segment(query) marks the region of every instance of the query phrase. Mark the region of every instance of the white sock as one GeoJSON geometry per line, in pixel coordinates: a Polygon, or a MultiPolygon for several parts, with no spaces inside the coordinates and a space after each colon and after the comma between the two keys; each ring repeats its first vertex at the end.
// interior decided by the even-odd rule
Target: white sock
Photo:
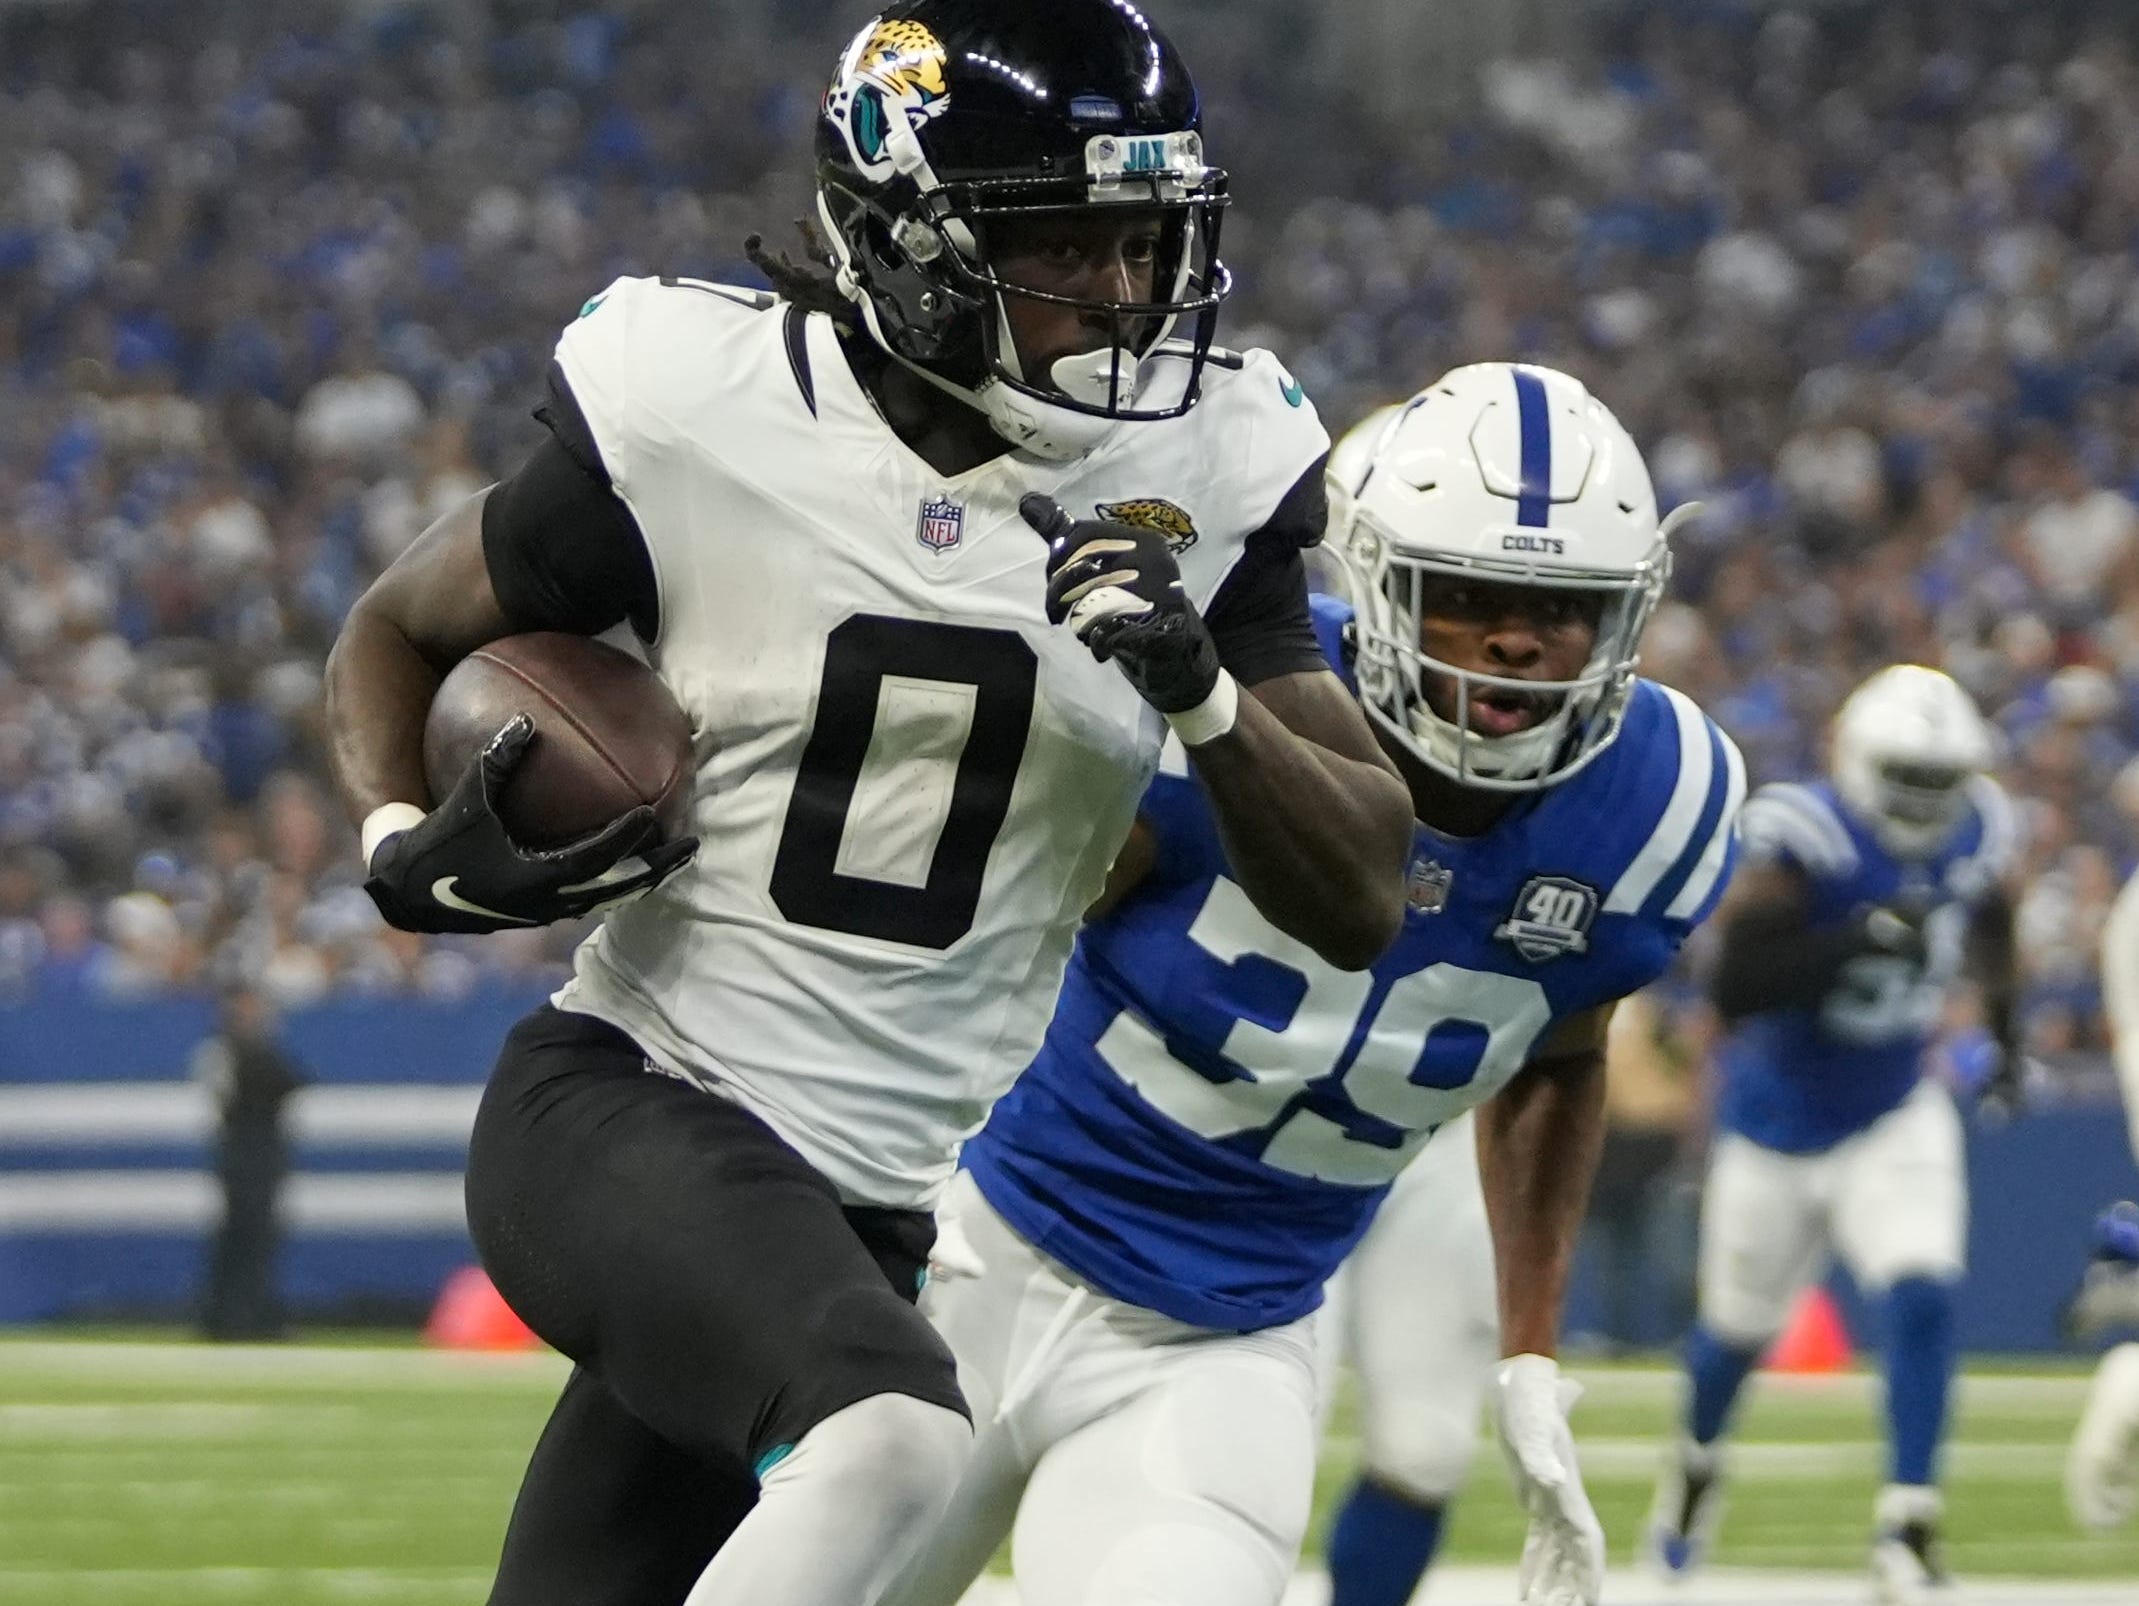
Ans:
{"type": "Polygon", "coordinates": [[[762,1479],[760,1500],[691,1589],[684,1606],[868,1606],[942,1518],[972,1448],[972,1430],[957,1412],[903,1395],[880,1394],[851,1405],[820,1422],[762,1479]]]}
{"type": "Polygon", "coordinates": [[[1922,1522],[1935,1525],[1942,1515],[1942,1498],[1939,1491],[1932,1486],[1887,1484],[1881,1490],[1875,1503],[1875,1524],[1881,1528],[1898,1528],[1913,1522],[1922,1522]]]}

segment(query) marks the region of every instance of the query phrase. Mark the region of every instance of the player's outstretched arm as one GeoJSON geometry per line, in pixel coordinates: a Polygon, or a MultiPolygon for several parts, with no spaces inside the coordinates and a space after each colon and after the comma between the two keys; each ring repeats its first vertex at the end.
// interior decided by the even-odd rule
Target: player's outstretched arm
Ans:
{"type": "Polygon", "coordinates": [[[1308,619],[1304,579],[1295,547],[1276,559],[1251,552],[1233,578],[1255,580],[1260,588],[1234,593],[1235,612],[1250,615],[1229,636],[1261,645],[1295,632],[1303,642],[1291,657],[1239,647],[1231,659],[1214,634],[1220,614],[1207,622],[1185,594],[1178,565],[1162,534],[1111,520],[1074,520],[1050,498],[1035,493],[1022,500],[1020,513],[1048,543],[1046,609],[1051,622],[1068,627],[1103,662],[1115,662],[1140,695],[1164,716],[1184,745],[1210,799],[1234,878],[1266,918],[1340,969],[1364,969],[1387,947],[1399,928],[1412,818],[1410,794],[1375,741],[1358,706],[1333,673],[1298,665],[1323,662],[1308,619]],[[1229,664],[1254,677],[1245,695],[1229,664]]]}
{"type": "Polygon", "coordinates": [[[1411,794],[1383,756],[1350,693],[1334,674],[1319,671],[1281,675],[1249,687],[1227,734],[1188,749],[1190,760],[1209,797],[1233,877],[1267,919],[1341,969],[1361,969],[1373,963],[1395,937],[1403,914],[1403,880],[1412,837],[1411,794]]]}

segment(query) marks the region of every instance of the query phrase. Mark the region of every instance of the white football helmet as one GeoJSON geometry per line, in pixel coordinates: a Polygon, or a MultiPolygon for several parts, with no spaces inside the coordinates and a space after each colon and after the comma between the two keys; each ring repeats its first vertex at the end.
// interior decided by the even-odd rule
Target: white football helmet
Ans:
{"type": "Polygon", "coordinates": [[[1350,429],[1334,444],[1325,466],[1325,488],[1328,502],[1327,539],[1303,553],[1310,589],[1339,597],[1358,608],[1365,583],[1350,558],[1349,539],[1352,500],[1359,484],[1364,480],[1382,431],[1403,411],[1401,403],[1378,407],[1350,429]]]}
{"type": "Polygon", "coordinates": [[[1906,858],[1926,857],[1943,846],[1965,814],[1968,782],[1990,768],[1995,753],[1991,732],[1968,693],[1946,673],[1920,665],[1898,664],[1878,671],[1850,694],[1835,717],[1830,758],[1837,794],[1889,851],[1906,858]]]}
{"type": "Polygon", "coordinates": [[[1617,735],[1634,683],[1639,638],[1669,579],[1668,531],[1695,509],[1690,503],[1660,525],[1650,478],[1635,443],[1610,412],[1570,375],[1531,365],[1490,363],[1459,367],[1400,407],[1373,416],[1345,437],[1331,457],[1332,531],[1363,583],[1357,622],[1357,679],[1368,715],[1429,767],[1469,787],[1531,792],[1563,781],[1597,756],[1617,735]],[[1458,579],[1603,594],[1593,655],[1574,680],[1542,681],[1492,675],[1430,658],[1422,649],[1421,621],[1435,585],[1458,579]],[[1495,737],[1469,728],[1474,693],[1505,688],[1543,701],[1550,715],[1529,729],[1495,737]],[[1454,682],[1453,721],[1430,708],[1424,690],[1436,674],[1454,682]]]}
{"type": "Polygon", "coordinates": [[[1348,529],[1351,504],[1367,475],[1381,437],[1392,421],[1404,412],[1404,404],[1392,403],[1377,408],[1348,430],[1333,446],[1325,470],[1330,511],[1329,526],[1334,533],[1348,529]]]}

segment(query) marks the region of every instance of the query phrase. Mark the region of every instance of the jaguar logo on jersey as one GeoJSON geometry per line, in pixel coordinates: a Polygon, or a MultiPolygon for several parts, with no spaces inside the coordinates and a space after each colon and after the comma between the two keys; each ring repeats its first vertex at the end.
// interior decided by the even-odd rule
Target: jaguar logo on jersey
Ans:
{"type": "Polygon", "coordinates": [[[1164,538],[1170,551],[1178,556],[1196,543],[1199,535],[1188,512],[1171,502],[1154,497],[1096,504],[1098,518],[1154,531],[1164,538]]]}
{"type": "Polygon", "coordinates": [[[1452,887],[1453,871],[1448,867],[1422,856],[1412,861],[1407,877],[1406,892],[1407,905],[1412,911],[1423,914],[1437,914],[1445,908],[1452,887]]]}
{"type": "Polygon", "coordinates": [[[891,144],[899,128],[915,130],[949,106],[945,47],[929,28],[912,20],[877,20],[852,42],[824,102],[824,115],[841,131],[860,170],[874,178],[887,178],[897,166],[891,144]]]}
{"type": "Polygon", "coordinates": [[[923,546],[937,552],[947,551],[958,546],[962,541],[965,510],[962,504],[946,499],[924,499],[921,504],[915,537],[923,546]]]}
{"type": "Polygon", "coordinates": [[[1596,889],[1567,877],[1542,874],[1528,879],[1518,895],[1509,917],[1493,932],[1496,939],[1508,941],[1522,958],[1536,965],[1567,954],[1583,954],[1588,948],[1587,933],[1599,905],[1596,889]]]}

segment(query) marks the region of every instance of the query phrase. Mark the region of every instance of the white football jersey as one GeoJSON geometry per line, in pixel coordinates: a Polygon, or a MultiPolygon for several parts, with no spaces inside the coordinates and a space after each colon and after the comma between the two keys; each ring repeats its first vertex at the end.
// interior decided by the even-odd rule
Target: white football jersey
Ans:
{"type": "MultiPolygon", "coordinates": [[[[856,1204],[928,1206],[952,1172],[957,1148],[1038,1047],[1081,914],[1097,894],[1155,764],[1164,727],[1127,681],[1044,615],[1044,543],[1016,511],[1023,494],[1045,491],[1076,517],[1114,516],[1168,533],[1193,601],[1207,607],[1257,530],[1329,443],[1300,390],[1267,352],[1212,361],[1198,406],[1177,419],[1126,424],[1074,463],[1009,454],[959,475],[939,475],[890,431],[850,370],[831,321],[755,293],[691,281],[620,279],[560,338],[556,359],[653,560],[661,619],[648,659],[691,717],[698,736],[694,863],[611,916],[581,948],[557,1005],[614,1022],[665,1070],[704,1083],[761,1115],[856,1204]]],[[[1184,383],[1190,363],[1159,356],[1154,387],[1184,383]]]]}

